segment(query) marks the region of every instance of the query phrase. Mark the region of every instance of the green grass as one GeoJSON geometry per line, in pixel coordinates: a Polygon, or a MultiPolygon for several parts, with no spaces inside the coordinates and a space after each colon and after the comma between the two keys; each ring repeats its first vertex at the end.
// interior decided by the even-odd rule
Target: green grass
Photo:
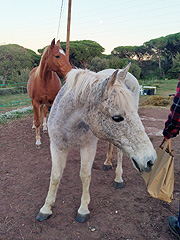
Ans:
{"type": "Polygon", "coordinates": [[[24,106],[28,106],[31,105],[31,101],[28,95],[29,94],[11,94],[9,95],[0,95],[0,113],[12,110],[13,109],[24,106]]]}
{"type": "Polygon", "coordinates": [[[156,86],[156,92],[157,90],[156,94],[162,96],[167,96],[168,98],[169,94],[175,94],[176,92],[177,85],[178,81],[178,79],[172,79],[170,80],[140,80],[139,83],[140,85],[147,86],[156,86]]]}

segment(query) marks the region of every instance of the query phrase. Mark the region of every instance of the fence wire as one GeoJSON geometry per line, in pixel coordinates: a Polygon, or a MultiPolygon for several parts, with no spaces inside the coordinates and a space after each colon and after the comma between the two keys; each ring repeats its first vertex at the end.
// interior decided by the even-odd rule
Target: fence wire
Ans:
{"type": "Polygon", "coordinates": [[[27,82],[18,82],[16,83],[8,83],[5,85],[0,84],[0,124],[6,122],[7,120],[17,118],[25,114],[30,113],[32,112],[31,99],[28,95],[27,92],[27,82]]]}

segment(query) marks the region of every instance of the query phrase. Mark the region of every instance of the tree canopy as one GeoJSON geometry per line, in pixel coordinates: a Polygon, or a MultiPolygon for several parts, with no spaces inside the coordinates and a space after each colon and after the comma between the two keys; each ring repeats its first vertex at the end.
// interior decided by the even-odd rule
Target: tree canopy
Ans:
{"type": "MultiPolygon", "coordinates": [[[[180,53],[180,33],[176,33],[176,34],[167,35],[167,36],[154,39],[150,39],[152,40],[146,42],[141,46],[121,46],[114,48],[111,54],[117,56],[121,58],[126,58],[133,59],[139,62],[139,65],[142,69],[142,73],[141,77],[146,77],[151,73],[149,72],[153,72],[156,76],[161,78],[166,75],[171,75],[172,70],[174,69],[173,65],[174,65],[176,61],[175,59],[177,54],[180,53]],[[150,68],[146,69],[148,65],[150,68]]],[[[178,76],[178,72],[180,72],[180,68],[176,68],[176,77],[178,76]]]]}
{"type": "MultiPolygon", "coordinates": [[[[104,52],[104,48],[101,45],[94,41],[88,40],[83,40],[79,41],[70,41],[70,50],[69,57],[71,64],[77,67],[81,67],[86,68],[88,61],[91,61],[92,58],[102,56],[102,52],[104,52]]],[[[64,42],[60,44],[65,51],[66,49],[66,43],[64,42]]]]}
{"type": "MultiPolygon", "coordinates": [[[[139,46],[118,46],[113,49],[110,55],[103,55],[104,49],[101,45],[94,41],[88,40],[74,41],[70,41],[70,63],[74,66],[82,68],[88,68],[94,71],[99,71],[108,68],[123,68],[127,63],[131,61],[132,65],[129,71],[138,78],[149,78],[156,77],[160,78],[167,77],[172,77],[177,78],[180,72],[180,33],[176,33],[148,41],[139,46]]],[[[37,54],[33,51],[29,49],[26,49],[16,44],[0,45],[0,76],[3,80],[3,84],[5,84],[5,79],[15,81],[15,78],[23,79],[23,73],[24,75],[24,79],[26,79],[31,69],[39,64],[40,59],[44,49],[38,49],[39,54],[37,54]]],[[[66,51],[66,42],[61,42],[62,48],[66,51]]]]}
{"type": "Polygon", "coordinates": [[[9,77],[9,78],[13,78],[13,77],[16,73],[21,74],[21,72],[22,70],[27,68],[31,69],[33,66],[35,60],[32,57],[32,52],[31,54],[24,48],[16,44],[7,44],[9,45],[4,45],[0,46],[0,75],[3,76],[3,84],[5,84],[5,79],[9,77]]]}

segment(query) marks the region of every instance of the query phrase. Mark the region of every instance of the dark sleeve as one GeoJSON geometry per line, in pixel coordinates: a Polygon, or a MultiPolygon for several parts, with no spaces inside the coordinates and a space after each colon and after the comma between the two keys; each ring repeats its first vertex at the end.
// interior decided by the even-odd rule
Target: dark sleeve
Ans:
{"type": "Polygon", "coordinates": [[[173,103],[170,109],[171,113],[169,114],[168,119],[165,123],[165,127],[163,131],[163,134],[166,139],[172,138],[177,136],[179,134],[180,126],[180,78],[178,84],[176,94],[174,98],[173,103]]]}

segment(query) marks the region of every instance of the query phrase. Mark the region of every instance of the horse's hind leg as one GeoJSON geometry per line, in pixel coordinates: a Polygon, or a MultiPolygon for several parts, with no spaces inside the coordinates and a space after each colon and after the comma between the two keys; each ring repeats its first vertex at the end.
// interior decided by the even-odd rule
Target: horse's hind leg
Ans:
{"type": "Polygon", "coordinates": [[[78,213],[76,217],[76,221],[81,222],[81,223],[86,221],[88,220],[90,216],[90,212],[88,208],[88,206],[90,202],[90,198],[89,189],[91,178],[91,172],[92,166],[95,156],[96,153],[97,141],[96,144],[91,145],[81,148],[81,152],[80,150],[81,156],[81,164],[80,177],[82,182],[83,188],[81,200],[81,204],[78,210],[78,213]]]}
{"type": "Polygon", "coordinates": [[[33,104],[34,120],[34,124],[36,128],[36,147],[39,148],[41,147],[40,132],[41,119],[40,116],[41,116],[40,111],[40,107],[38,103],[34,101],[33,100],[33,104]]]}
{"type": "Polygon", "coordinates": [[[56,145],[51,142],[50,148],[51,152],[52,162],[52,167],[50,181],[49,190],[44,204],[36,218],[39,221],[43,221],[49,218],[52,214],[52,209],[51,209],[55,202],[57,192],[60,181],[62,177],[63,173],[66,163],[68,152],[67,150],[59,150],[56,145]]]}
{"type": "Polygon", "coordinates": [[[36,128],[35,124],[35,120],[33,118],[33,122],[32,129],[35,129],[36,128]]]}
{"type": "Polygon", "coordinates": [[[122,150],[118,149],[117,150],[117,164],[116,171],[116,175],[114,183],[114,187],[118,189],[124,188],[123,187],[123,181],[122,176],[123,172],[122,165],[122,158],[123,154],[122,150]]]}
{"type": "Polygon", "coordinates": [[[106,160],[104,163],[103,168],[105,171],[108,170],[110,170],[112,167],[113,151],[113,144],[109,143],[108,144],[108,151],[107,155],[106,160]]]}
{"type": "Polygon", "coordinates": [[[47,130],[47,118],[49,105],[45,104],[47,105],[44,105],[44,111],[43,124],[43,131],[46,132],[47,130]]]}

